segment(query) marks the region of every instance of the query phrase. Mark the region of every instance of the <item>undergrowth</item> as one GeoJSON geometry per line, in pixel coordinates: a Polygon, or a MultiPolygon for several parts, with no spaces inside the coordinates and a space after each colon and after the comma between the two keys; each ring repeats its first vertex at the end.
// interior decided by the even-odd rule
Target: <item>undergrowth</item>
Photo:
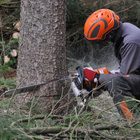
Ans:
{"type": "Polygon", "coordinates": [[[8,89],[14,89],[16,86],[16,81],[14,77],[14,79],[8,78],[9,79],[1,78],[0,79],[0,89],[4,88],[4,87],[8,89]]]}
{"type": "Polygon", "coordinates": [[[83,139],[87,140],[92,139],[106,139],[110,140],[115,139],[139,139],[140,135],[140,118],[136,118],[135,122],[131,122],[127,121],[120,117],[114,105],[110,96],[108,96],[108,93],[104,93],[104,94],[97,98],[90,100],[89,104],[89,108],[84,108],[70,103],[71,99],[66,101],[66,98],[62,98],[54,103],[52,107],[50,112],[43,113],[40,107],[41,99],[35,99],[34,97],[28,102],[26,102],[24,106],[16,105],[16,98],[4,98],[0,100],[0,127],[1,125],[0,131],[0,135],[1,139],[5,140],[10,139],[19,139],[23,140],[30,139],[34,140],[39,139],[43,140],[46,139],[61,139],[70,140],[83,139]],[[70,106],[71,110],[67,110],[70,106]],[[60,102],[64,103],[65,100],[65,105],[60,102]]]}

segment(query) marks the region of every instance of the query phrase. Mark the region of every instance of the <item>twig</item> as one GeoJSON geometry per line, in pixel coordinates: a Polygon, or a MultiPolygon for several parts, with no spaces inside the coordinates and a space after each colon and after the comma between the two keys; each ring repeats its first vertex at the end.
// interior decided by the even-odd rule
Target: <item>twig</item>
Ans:
{"type": "MultiPolygon", "coordinates": [[[[42,119],[46,118],[46,116],[44,115],[36,115],[38,116],[34,116],[30,118],[30,121],[42,119]]],[[[24,119],[20,119],[15,122],[12,123],[11,126],[12,127],[16,124],[24,122],[28,122],[29,118],[22,118],[24,119]]],[[[63,117],[61,116],[56,115],[52,115],[48,117],[59,119],[63,119],[63,117]]]]}
{"type": "MultiPolygon", "coordinates": [[[[9,111],[10,107],[13,97],[14,99],[15,92],[16,90],[13,92],[8,105],[7,114],[9,111]]],[[[20,82],[22,83],[26,78],[25,78],[20,82]]],[[[0,96],[1,98],[4,94],[4,93],[0,96]]]]}
{"type": "Polygon", "coordinates": [[[55,109],[55,108],[62,99],[65,98],[66,94],[64,97],[63,95],[62,93],[60,98],[52,108],[52,110],[51,111],[47,117],[48,118],[51,114],[52,116],[52,114],[55,109]]]}
{"type": "Polygon", "coordinates": [[[33,106],[34,100],[34,98],[31,103],[31,105],[29,113],[28,122],[28,126],[29,126],[31,118],[31,114],[33,106]]]}
{"type": "Polygon", "coordinates": [[[74,35],[83,30],[83,27],[79,29],[79,30],[68,36],[67,36],[66,40],[67,39],[74,35]]]}
{"type": "MultiPolygon", "coordinates": [[[[89,133],[87,134],[94,136],[92,135],[96,135],[100,136],[100,138],[118,139],[123,139],[121,140],[125,139],[123,140],[127,139],[128,140],[135,139],[134,137],[120,136],[113,136],[96,130],[99,129],[99,128],[98,128],[94,130],[81,128],[76,128],[78,124],[75,125],[75,127],[71,127],[71,126],[74,121],[74,119],[70,124],[68,128],[66,127],[54,126],[56,127],[44,127],[32,128],[24,130],[27,131],[31,133],[38,134],[43,134],[41,135],[45,134],[46,135],[50,133],[53,134],[57,134],[52,138],[50,139],[55,139],[59,137],[68,132],[75,133],[77,132],[79,134],[83,133],[84,134],[89,133]]],[[[101,127],[100,129],[104,130],[108,130],[112,127],[115,127],[113,126],[107,126],[105,127],[101,127]]],[[[22,129],[19,129],[20,131],[25,133],[26,134],[22,129]]],[[[28,137],[30,136],[28,135],[27,135],[28,137]]]]}
{"type": "Polygon", "coordinates": [[[67,57],[67,60],[69,60],[77,62],[78,63],[82,63],[80,62],[82,61],[71,58],[67,57]]]}
{"type": "Polygon", "coordinates": [[[34,140],[32,137],[33,136],[28,135],[26,132],[25,133],[23,129],[18,129],[18,131],[22,132],[22,133],[31,139],[34,140]]]}
{"type": "Polygon", "coordinates": [[[67,103],[59,107],[55,110],[53,111],[56,112],[60,109],[61,109],[65,107],[74,101],[76,97],[73,98],[67,103]]]}
{"type": "MultiPolygon", "coordinates": [[[[78,114],[76,118],[70,122],[68,128],[66,130],[59,132],[61,133],[56,134],[54,138],[56,138],[63,134],[64,134],[70,131],[72,125],[76,120],[79,115],[80,115],[84,108],[84,106],[82,106],[82,107],[78,114]]],[[[53,139],[52,137],[51,139],[53,139]]]]}
{"type": "MultiPolygon", "coordinates": [[[[88,130],[89,134],[95,134],[101,136],[103,138],[108,138],[112,140],[115,139],[115,140],[118,139],[127,140],[125,139],[129,140],[136,139],[134,137],[120,136],[114,136],[101,132],[92,130],[88,130]]],[[[82,131],[83,131],[83,130],[82,129],[82,131]]]]}
{"type": "Polygon", "coordinates": [[[101,125],[93,127],[96,129],[94,130],[115,130],[113,129],[118,130],[119,128],[119,126],[115,125],[111,124],[113,125],[101,125]]]}
{"type": "Polygon", "coordinates": [[[108,7],[108,6],[116,4],[120,4],[120,1],[114,1],[109,3],[104,5],[104,7],[108,7]]]}
{"type": "Polygon", "coordinates": [[[115,13],[117,13],[117,14],[127,11],[132,8],[136,5],[140,3],[140,2],[136,2],[136,3],[129,7],[121,11],[115,13]]]}

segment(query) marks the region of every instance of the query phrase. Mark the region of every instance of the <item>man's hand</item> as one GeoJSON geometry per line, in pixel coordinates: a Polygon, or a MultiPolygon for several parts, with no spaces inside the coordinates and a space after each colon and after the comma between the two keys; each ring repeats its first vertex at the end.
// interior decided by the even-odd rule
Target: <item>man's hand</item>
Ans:
{"type": "Polygon", "coordinates": [[[99,78],[100,74],[99,74],[92,69],[92,67],[87,67],[83,68],[83,69],[85,77],[85,79],[91,82],[97,83],[99,78]]]}
{"type": "Polygon", "coordinates": [[[92,67],[85,67],[84,69],[83,67],[84,77],[85,75],[84,84],[84,89],[85,87],[88,91],[91,90],[92,90],[92,89],[96,84],[94,83],[97,83],[99,78],[100,74],[99,74],[92,69],[92,67]]]}
{"type": "Polygon", "coordinates": [[[96,72],[90,67],[89,66],[87,67],[82,68],[82,66],[79,66],[75,69],[77,69],[78,73],[79,76],[75,79],[75,85],[76,85],[79,90],[80,88],[80,90],[84,88],[85,89],[89,91],[93,90],[91,89],[93,88],[97,85],[95,84],[99,82],[98,81],[100,74],[99,74],[96,72]]]}

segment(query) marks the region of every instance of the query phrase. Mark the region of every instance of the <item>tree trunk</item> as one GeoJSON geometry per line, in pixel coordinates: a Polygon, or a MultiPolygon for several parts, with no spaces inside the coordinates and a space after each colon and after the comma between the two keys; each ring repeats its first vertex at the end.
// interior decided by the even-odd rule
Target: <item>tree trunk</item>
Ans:
{"type": "MultiPolygon", "coordinates": [[[[64,0],[21,0],[21,20],[20,18],[21,26],[20,31],[19,50],[18,57],[17,80],[17,85],[18,87],[40,83],[48,81],[57,78],[61,78],[67,76],[66,57],[65,39],[66,33],[66,1],[64,0]]],[[[62,83],[58,82],[52,82],[46,85],[45,85],[38,90],[33,93],[37,96],[45,97],[50,100],[51,99],[57,99],[60,97],[62,88],[62,83]]]]}

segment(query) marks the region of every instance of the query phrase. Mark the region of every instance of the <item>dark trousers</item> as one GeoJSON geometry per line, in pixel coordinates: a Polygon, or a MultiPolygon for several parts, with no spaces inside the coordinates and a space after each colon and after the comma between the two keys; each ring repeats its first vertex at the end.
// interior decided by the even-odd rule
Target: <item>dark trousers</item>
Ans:
{"type": "MultiPolygon", "coordinates": [[[[121,116],[126,117],[123,112],[120,104],[121,103],[126,100],[127,97],[133,97],[139,100],[140,100],[140,75],[136,75],[132,74],[128,76],[119,76],[115,78],[112,79],[110,83],[106,85],[106,88],[113,99],[114,103],[116,106],[121,116]]],[[[126,104],[128,104],[127,101],[126,104]]]]}

